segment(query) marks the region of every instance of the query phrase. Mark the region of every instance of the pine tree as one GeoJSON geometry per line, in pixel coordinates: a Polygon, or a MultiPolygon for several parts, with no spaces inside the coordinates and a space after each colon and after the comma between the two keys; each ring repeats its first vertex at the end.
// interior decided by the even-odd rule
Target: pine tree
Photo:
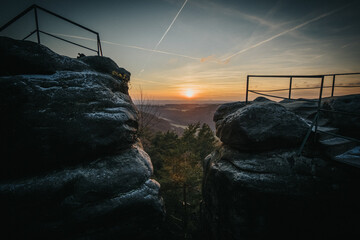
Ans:
{"type": "Polygon", "coordinates": [[[168,222],[172,225],[177,226],[183,230],[182,234],[195,233],[198,227],[201,196],[202,168],[202,162],[205,157],[215,149],[216,140],[213,132],[207,124],[194,123],[188,126],[180,138],[175,132],[157,133],[152,137],[151,136],[148,152],[152,160],[154,167],[155,178],[161,183],[161,192],[166,204],[168,218],[168,222]]]}

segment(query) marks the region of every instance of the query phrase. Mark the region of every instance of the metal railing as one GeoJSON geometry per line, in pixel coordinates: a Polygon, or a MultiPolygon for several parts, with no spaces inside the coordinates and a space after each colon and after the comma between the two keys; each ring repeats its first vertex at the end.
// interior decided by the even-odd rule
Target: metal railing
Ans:
{"type": "Polygon", "coordinates": [[[315,89],[320,88],[320,94],[319,98],[321,98],[323,88],[331,88],[331,97],[335,96],[334,95],[334,91],[335,87],[347,88],[354,87],[360,87],[360,85],[358,86],[354,85],[340,86],[335,86],[336,76],[355,75],[356,75],[360,74],[360,72],[355,72],[357,73],[343,73],[335,74],[313,75],[248,75],[247,77],[246,88],[246,103],[248,103],[248,98],[249,92],[251,92],[260,95],[277,98],[284,99],[291,99],[292,90],[298,90],[315,89]],[[250,90],[249,87],[249,83],[251,78],[289,78],[289,88],[284,89],[266,90],[250,90]],[[292,85],[293,79],[297,79],[296,78],[313,78],[321,79],[321,86],[319,87],[293,88],[292,85]],[[264,92],[274,92],[285,91],[288,90],[288,98],[281,97],[276,95],[264,94],[264,92]],[[328,76],[332,76],[332,86],[324,86],[324,78],[328,76]]]}
{"type": "Polygon", "coordinates": [[[12,24],[32,10],[34,11],[35,23],[36,29],[23,38],[22,40],[25,40],[32,36],[32,35],[36,33],[38,45],[39,44],[41,43],[40,34],[41,33],[46,35],[66,42],[77,46],[97,53],[98,56],[103,56],[100,38],[99,33],[86,27],[66,18],[60,15],[39,6],[35,4],[33,4],[8,22],[2,26],[0,28],[0,33],[12,24]],[[63,20],[76,26],[92,33],[96,35],[97,43],[97,49],[93,49],[74,42],[65,39],[50,33],[40,30],[39,25],[38,10],[40,10],[51,15],[63,20]]]}
{"type": "MultiPolygon", "coordinates": [[[[300,156],[311,133],[314,132],[315,136],[319,132],[337,137],[343,138],[355,142],[360,143],[360,140],[353,138],[329,132],[322,131],[318,130],[318,121],[319,123],[320,112],[329,112],[339,114],[355,116],[360,117],[360,113],[354,113],[322,109],[321,105],[323,97],[323,88],[331,88],[331,97],[335,96],[334,95],[334,91],[335,87],[347,88],[351,88],[360,87],[360,85],[346,85],[336,86],[335,82],[336,80],[336,76],[353,75],[359,75],[360,71],[355,73],[343,73],[335,74],[313,75],[248,75],[246,83],[246,103],[248,103],[249,92],[259,95],[269,97],[281,99],[290,99],[295,101],[300,99],[291,99],[292,90],[300,90],[315,89],[319,89],[319,96],[317,102],[317,111],[313,120],[312,121],[308,131],[299,149],[298,153],[300,156]],[[250,78],[289,78],[289,88],[269,90],[253,90],[249,89],[250,78]],[[319,87],[292,88],[293,79],[297,78],[306,78],[321,79],[319,87]],[[283,97],[267,93],[271,92],[279,92],[281,91],[288,91],[288,97],[283,97]],[[332,76],[332,86],[324,86],[324,79],[328,76],[332,76]]],[[[316,100],[302,99],[300,101],[309,101],[316,102],[316,100]]]]}

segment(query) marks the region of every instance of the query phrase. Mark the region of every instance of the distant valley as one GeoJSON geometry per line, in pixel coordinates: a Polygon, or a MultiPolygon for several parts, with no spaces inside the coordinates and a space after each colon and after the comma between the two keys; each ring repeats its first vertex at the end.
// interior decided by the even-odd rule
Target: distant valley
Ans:
{"type": "Polygon", "coordinates": [[[155,132],[160,131],[160,132],[173,131],[180,135],[181,135],[186,127],[190,124],[199,122],[208,124],[213,131],[215,131],[215,123],[212,121],[214,113],[220,104],[166,104],[164,105],[155,105],[151,106],[145,105],[137,105],[138,108],[143,115],[149,122],[148,127],[155,132]]]}

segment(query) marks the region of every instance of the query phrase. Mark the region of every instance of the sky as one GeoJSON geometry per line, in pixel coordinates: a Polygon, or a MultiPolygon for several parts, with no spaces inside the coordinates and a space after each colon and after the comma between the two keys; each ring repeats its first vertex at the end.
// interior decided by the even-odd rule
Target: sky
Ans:
{"type": "MultiPolygon", "coordinates": [[[[353,72],[360,72],[360,5],[360,1],[334,0],[252,0],[133,0],[129,1],[115,0],[92,1],[60,0],[4,0],[0,12],[0,26],[34,3],[99,32],[104,56],[112,58],[119,66],[131,71],[130,94],[133,99],[139,98],[140,92],[149,99],[160,100],[173,100],[189,102],[208,101],[241,101],[245,99],[246,76],[250,74],[297,74],[302,75],[353,72]]],[[[92,48],[96,48],[96,36],[39,11],[39,29],[92,48]]],[[[80,53],[93,56],[93,52],[65,43],[42,34],[40,42],[59,54],[75,57],[80,53]]],[[[34,14],[29,13],[5,30],[0,35],[21,39],[35,29],[34,14]]],[[[288,88],[289,79],[251,79],[249,88],[255,90],[268,90],[276,88],[288,88]]],[[[319,79],[293,79],[293,87],[306,87],[319,86],[319,79]]],[[[360,75],[354,76],[338,76],[336,80],[337,85],[360,84],[360,75]]],[[[313,90],[293,90],[293,97],[315,97],[318,93],[318,89],[313,90]]],[[[336,95],[349,93],[350,88],[340,88],[335,90],[336,95]]],[[[333,78],[327,77],[324,84],[330,85],[333,78]]],[[[360,92],[360,88],[351,88],[352,93],[360,92]]],[[[36,41],[36,33],[29,40],[36,41]]],[[[288,92],[277,93],[286,97],[288,92]]],[[[325,90],[324,95],[329,94],[329,89],[325,90]]],[[[255,98],[256,94],[251,94],[250,99],[255,98]]]]}

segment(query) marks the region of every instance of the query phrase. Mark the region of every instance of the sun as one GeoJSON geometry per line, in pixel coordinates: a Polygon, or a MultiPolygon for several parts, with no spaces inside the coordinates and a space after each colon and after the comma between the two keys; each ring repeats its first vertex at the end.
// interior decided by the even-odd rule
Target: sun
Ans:
{"type": "Polygon", "coordinates": [[[194,90],[190,89],[187,89],[184,94],[187,98],[192,98],[193,97],[195,93],[194,90]]]}

